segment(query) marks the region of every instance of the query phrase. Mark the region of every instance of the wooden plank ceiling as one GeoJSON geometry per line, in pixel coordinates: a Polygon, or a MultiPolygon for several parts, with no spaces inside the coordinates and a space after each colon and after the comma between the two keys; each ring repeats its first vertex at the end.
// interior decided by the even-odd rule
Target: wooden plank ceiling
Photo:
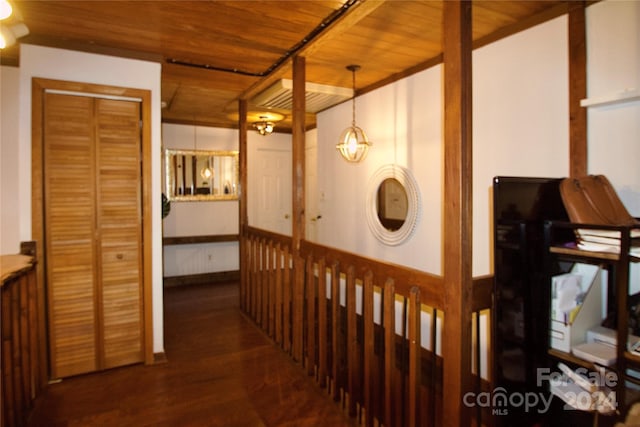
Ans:
{"type": "MultiPolygon", "coordinates": [[[[351,88],[352,76],[345,66],[358,63],[362,67],[356,76],[357,94],[412,74],[440,60],[442,48],[442,0],[434,0],[342,0],[318,1],[314,0],[158,1],[120,1],[48,0],[44,1],[14,0],[14,4],[31,33],[18,42],[156,61],[162,64],[163,122],[195,124],[237,128],[237,101],[241,98],[249,99],[249,121],[255,120],[270,110],[251,104],[252,97],[282,78],[291,79],[291,59],[296,53],[306,56],[306,82],[351,88]]],[[[566,12],[566,2],[546,0],[538,1],[473,1],[473,37],[476,47],[566,12]]],[[[18,64],[20,50],[15,46],[3,50],[1,58],[3,64],[18,64]]],[[[276,131],[291,131],[290,111],[275,110],[286,117],[276,125],[276,131]]],[[[307,113],[306,128],[315,127],[315,114],[307,113]]],[[[21,16],[9,18],[16,22],[21,16]]]]}

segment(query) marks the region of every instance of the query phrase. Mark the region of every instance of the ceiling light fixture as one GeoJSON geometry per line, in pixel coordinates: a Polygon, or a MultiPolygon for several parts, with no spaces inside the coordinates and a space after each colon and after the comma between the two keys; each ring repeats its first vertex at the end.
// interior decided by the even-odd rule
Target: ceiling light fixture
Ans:
{"type": "Polygon", "coordinates": [[[355,79],[355,73],[360,69],[360,65],[349,65],[346,68],[353,73],[353,86],[352,109],[352,122],[351,126],[345,129],[342,133],[339,140],[340,142],[336,145],[336,149],[339,151],[343,158],[349,162],[356,163],[361,161],[365,158],[369,148],[372,144],[368,139],[366,133],[360,127],[356,126],[355,99],[355,92],[356,88],[355,79]]]}
{"type": "Polygon", "coordinates": [[[272,133],[274,129],[275,125],[274,122],[268,121],[268,116],[260,116],[261,121],[253,123],[253,127],[257,130],[260,135],[266,136],[272,133]]]}
{"type": "Polygon", "coordinates": [[[27,26],[23,23],[18,23],[11,25],[0,25],[0,49],[5,49],[3,48],[9,47],[15,44],[18,38],[25,36],[29,34],[29,30],[27,26]]]}
{"type": "Polygon", "coordinates": [[[7,0],[0,0],[0,20],[3,20],[11,16],[13,10],[11,5],[10,4],[7,0]]]}

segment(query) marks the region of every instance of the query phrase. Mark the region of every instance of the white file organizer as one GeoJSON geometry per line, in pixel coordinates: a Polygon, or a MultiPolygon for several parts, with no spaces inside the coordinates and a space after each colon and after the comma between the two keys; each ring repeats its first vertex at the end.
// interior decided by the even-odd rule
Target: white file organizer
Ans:
{"type": "Polygon", "coordinates": [[[596,265],[575,263],[570,273],[554,276],[551,285],[551,296],[550,343],[551,348],[569,353],[573,347],[586,341],[586,336],[589,329],[600,325],[603,319],[603,297],[602,293],[604,280],[606,280],[606,272],[596,265]]]}

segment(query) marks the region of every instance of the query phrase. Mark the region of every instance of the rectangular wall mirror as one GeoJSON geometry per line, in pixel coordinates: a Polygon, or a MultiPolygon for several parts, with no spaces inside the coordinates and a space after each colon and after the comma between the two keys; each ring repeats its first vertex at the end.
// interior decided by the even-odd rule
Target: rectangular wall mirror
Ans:
{"type": "Polygon", "coordinates": [[[238,151],[171,150],[166,150],[165,155],[166,179],[166,191],[169,201],[199,201],[222,200],[238,200],[238,151]]]}

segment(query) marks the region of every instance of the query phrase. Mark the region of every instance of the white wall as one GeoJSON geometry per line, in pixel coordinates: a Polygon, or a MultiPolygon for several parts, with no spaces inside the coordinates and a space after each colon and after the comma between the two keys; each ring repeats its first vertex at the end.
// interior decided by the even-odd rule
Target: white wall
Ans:
{"type": "MultiPolygon", "coordinates": [[[[365,130],[374,144],[364,162],[356,165],[348,164],[339,157],[334,147],[340,131],[349,124],[351,103],[345,103],[318,114],[319,202],[323,218],[318,227],[319,243],[441,275],[442,253],[442,116],[441,67],[437,66],[359,97],[356,102],[357,124],[365,130]],[[363,219],[369,177],[385,163],[395,163],[409,168],[415,176],[421,193],[423,209],[422,216],[414,235],[405,243],[397,247],[386,247],[374,239],[363,219]]],[[[563,177],[569,174],[569,148],[567,16],[562,16],[476,50],[473,57],[473,276],[493,273],[492,238],[491,188],[493,176],[520,176],[563,177]]],[[[640,3],[605,1],[588,7],[589,96],[612,94],[627,89],[640,90],[640,3]]],[[[589,173],[604,173],[609,176],[631,213],[640,217],[640,168],[636,167],[640,152],[640,103],[636,101],[605,107],[590,107],[589,112],[589,173]]]]}
{"type": "Polygon", "coordinates": [[[19,154],[19,129],[18,125],[19,83],[20,76],[18,68],[2,66],[0,70],[0,254],[14,254],[19,253],[20,245],[20,229],[18,225],[20,220],[19,192],[16,184],[20,169],[19,154]]]}
{"type": "MultiPolygon", "coordinates": [[[[320,224],[318,241],[323,244],[437,274],[442,272],[442,217],[443,137],[442,66],[437,66],[359,97],[356,102],[356,123],[366,131],[373,144],[366,161],[356,165],[348,164],[339,157],[334,147],[341,129],[349,125],[350,102],[318,114],[319,165],[319,192],[325,196],[320,201],[323,218],[320,224]],[[411,170],[417,181],[422,201],[422,214],[413,236],[399,247],[388,247],[378,242],[370,232],[363,218],[369,178],[380,166],[393,162],[411,170]]],[[[566,16],[546,23],[475,51],[473,56],[474,114],[473,122],[474,186],[473,212],[474,244],[473,275],[482,275],[492,272],[490,253],[491,244],[490,191],[493,175],[565,176],[568,169],[567,46],[557,40],[566,40],[566,16]]]]}
{"type": "MultiPolygon", "coordinates": [[[[610,99],[626,91],[640,93],[640,2],[605,1],[588,7],[587,19],[588,99],[601,98],[610,99]]],[[[640,101],[633,101],[601,106],[588,106],[588,172],[594,174],[605,174],[616,188],[622,200],[633,216],[640,217],[640,168],[637,163],[640,158],[640,101]]]]}
{"type": "MultiPolygon", "coordinates": [[[[614,99],[623,92],[634,92],[640,95],[640,2],[606,1],[589,6],[587,16],[587,57],[588,61],[587,92],[589,100],[598,99],[607,100],[614,99]]],[[[605,174],[616,189],[622,201],[633,216],[640,217],[640,168],[638,164],[640,157],[640,100],[628,102],[621,102],[602,106],[596,105],[588,107],[588,172],[592,174],[605,174]]],[[[640,264],[631,264],[631,292],[640,292],[640,264]]]]}
{"type": "MultiPolygon", "coordinates": [[[[230,234],[239,234],[239,201],[172,201],[170,213],[163,221],[163,233],[165,237],[230,234]]],[[[223,242],[219,243],[210,243],[164,246],[164,276],[169,277],[196,274],[239,270],[239,253],[238,242],[223,242]]],[[[239,138],[237,130],[186,125],[163,124],[163,148],[168,149],[237,151],[239,138]]],[[[166,174],[163,174],[163,191],[166,191],[166,174]]]]}
{"type": "MultiPolygon", "coordinates": [[[[343,129],[351,125],[351,103],[347,102],[318,114],[318,205],[322,218],[318,223],[318,243],[374,258],[412,267],[437,274],[441,274],[442,206],[442,123],[442,66],[437,66],[356,98],[356,124],[365,130],[373,144],[366,159],[358,164],[347,163],[336,151],[335,146],[343,129]],[[380,167],[391,163],[406,167],[412,171],[418,184],[422,205],[422,213],[412,237],[399,246],[389,247],[378,241],[367,227],[365,207],[369,180],[380,167]]],[[[359,71],[366,74],[366,68],[359,71]]]]}
{"type": "MultiPolygon", "coordinates": [[[[3,162],[15,162],[17,169],[9,181],[3,178],[0,188],[4,204],[7,192],[17,196],[9,196],[17,211],[8,218],[2,218],[2,253],[14,253],[18,251],[13,233],[8,233],[10,240],[4,245],[4,233],[7,228],[18,230],[18,242],[32,239],[31,218],[31,86],[33,77],[146,89],[151,91],[151,143],[154,156],[151,162],[152,188],[152,242],[153,332],[154,352],[164,352],[163,335],[162,258],[160,164],[161,156],[160,76],[161,65],[154,63],[22,44],[20,54],[19,80],[12,79],[16,84],[17,98],[10,96],[12,108],[2,111],[2,144],[3,162]],[[8,131],[12,136],[6,140],[5,128],[14,125],[15,129],[8,131]],[[10,157],[5,160],[4,153],[9,153],[10,157]]],[[[3,107],[5,107],[5,91],[3,90],[3,107]]],[[[3,66],[3,76],[7,70],[3,66]]]]}
{"type": "Polygon", "coordinates": [[[493,273],[492,244],[492,178],[499,175],[513,176],[563,177],[568,175],[569,159],[568,73],[567,16],[563,16],[473,51],[473,276],[493,273]]]}

